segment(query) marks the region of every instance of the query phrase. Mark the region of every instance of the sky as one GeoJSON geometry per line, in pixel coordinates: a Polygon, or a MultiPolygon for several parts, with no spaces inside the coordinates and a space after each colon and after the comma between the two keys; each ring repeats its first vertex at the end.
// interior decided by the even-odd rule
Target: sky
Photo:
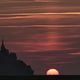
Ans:
{"type": "MultiPolygon", "coordinates": [[[[80,72],[74,71],[74,67],[73,70],[74,72],[71,73],[66,71],[67,67],[65,67],[67,64],[67,66],[71,64],[69,63],[72,63],[71,66],[72,67],[74,62],[76,62],[74,65],[77,64],[79,67],[78,59],[76,58],[80,56],[80,0],[40,0],[0,0],[0,39],[4,38],[3,39],[5,40],[5,46],[11,51],[12,51],[16,52],[17,56],[21,59],[26,63],[30,64],[35,70],[35,74],[45,74],[45,71],[46,69],[54,67],[60,69],[62,73],[60,74],[79,74],[80,72]],[[60,60],[57,60],[58,58],[55,59],[55,57],[59,57],[60,60]],[[53,53],[57,53],[58,51],[58,55],[57,56],[53,53]],[[40,63],[38,66],[37,63],[40,63]],[[59,54],[59,52],[61,53],[63,54],[59,54]],[[51,51],[52,55],[50,53],[51,51]],[[61,64],[64,64],[64,67],[63,65],[61,64]],[[57,63],[55,62],[58,61],[57,63]],[[69,57],[69,61],[68,59],[69,57]],[[41,71],[40,69],[41,67],[41,71]]],[[[70,66],[69,66],[69,70],[71,69],[70,66]]],[[[0,41],[1,44],[1,40],[0,41]]],[[[77,69],[79,69],[78,67],[77,69]]]]}

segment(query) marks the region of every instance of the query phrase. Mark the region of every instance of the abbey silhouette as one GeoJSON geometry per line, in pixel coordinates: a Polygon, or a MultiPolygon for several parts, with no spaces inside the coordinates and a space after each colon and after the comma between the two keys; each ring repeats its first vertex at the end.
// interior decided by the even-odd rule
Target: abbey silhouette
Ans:
{"type": "Polygon", "coordinates": [[[34,71],[32,70],[31,66],[27,65],[22,61],[17,59],[16,54],[17,53],[12,52],[10,53],[8,49],[5,48],[4,41],[2,40],[1,48],[0,53],[0,75],[33,75],[34,71]]]}

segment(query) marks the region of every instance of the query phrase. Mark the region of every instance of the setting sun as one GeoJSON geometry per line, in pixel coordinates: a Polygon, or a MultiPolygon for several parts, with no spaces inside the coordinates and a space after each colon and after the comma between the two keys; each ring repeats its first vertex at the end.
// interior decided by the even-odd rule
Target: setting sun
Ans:
{"type": "Polygon", "coordinates": [[[45,73],[48,75],[59,75],[59,71],[55,69],[50,69],[45,73]]]}

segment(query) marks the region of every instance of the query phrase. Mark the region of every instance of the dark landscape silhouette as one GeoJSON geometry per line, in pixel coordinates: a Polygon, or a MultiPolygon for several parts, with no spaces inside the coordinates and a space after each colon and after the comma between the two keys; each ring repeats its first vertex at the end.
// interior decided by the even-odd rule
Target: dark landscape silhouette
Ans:
{"type": "Polygon", "coordinates": [[[17,59],[16,54],[17,53],[11,52],[10,54],[9,50],[5,48],[4,41],[2,40],[1,48],[0,53],[0,75],[33,75],[34,71],[32,69],[30,65],[26,65],[23,61],[17,59]]]}

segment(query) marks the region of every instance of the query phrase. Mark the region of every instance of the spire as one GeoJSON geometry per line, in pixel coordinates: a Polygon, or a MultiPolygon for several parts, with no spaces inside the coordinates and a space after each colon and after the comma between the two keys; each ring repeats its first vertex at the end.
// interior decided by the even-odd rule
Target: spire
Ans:
{"type": "Polygon", "coordinates": [[[6,50],[4,43],[4,40],[2,40],[1,49],[2,52],[6,50]]]}

